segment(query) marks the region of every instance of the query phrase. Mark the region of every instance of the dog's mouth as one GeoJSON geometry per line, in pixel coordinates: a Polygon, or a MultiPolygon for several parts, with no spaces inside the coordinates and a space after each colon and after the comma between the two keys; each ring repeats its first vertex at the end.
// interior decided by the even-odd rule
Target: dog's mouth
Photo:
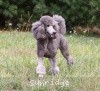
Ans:
{"type": "Polygon", "coordinates": [[[47,32],[46,31],[47,36],[51,39],[55,39],[56,37],[56,33],[50,34],[47,32]]]}

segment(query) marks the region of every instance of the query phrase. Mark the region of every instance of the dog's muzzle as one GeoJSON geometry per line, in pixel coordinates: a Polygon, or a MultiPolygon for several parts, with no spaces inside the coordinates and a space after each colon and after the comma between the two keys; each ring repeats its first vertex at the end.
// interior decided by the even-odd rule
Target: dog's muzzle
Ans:
{"type": "Polygon", "coordinates": [[[51,26],[49,26],[48,28],[47,26],[47,31],[46,31],[48,36],[51,38],[54,38],[52,39],[56,38],[56,33],[55,29],[51,26]]]}

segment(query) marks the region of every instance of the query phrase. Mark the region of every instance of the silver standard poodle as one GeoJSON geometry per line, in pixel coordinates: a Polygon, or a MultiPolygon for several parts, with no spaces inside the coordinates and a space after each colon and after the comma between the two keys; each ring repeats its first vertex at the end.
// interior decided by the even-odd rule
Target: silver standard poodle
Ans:
{"type": "Polygon", "coordinates": [[[60,71],[58,66],[57,65],[57,59],[56,57],[57,51],[59,48],[61,52],[64,57],[69,65],[72,65],[74,61],[73,57],[71,57],[71,55],[69,53],[68,47],[68,43],[65,37],[64,36],[65,32],[66,34],[66,28],[65,21],[63,17],[58,15],[53,15],[53,17],[46,15],[44,16],[42,16],[39,21],[36,22],[32,24],[32,32],[37,41],[37,48],[38,62],[38,66],[36,68],[36,73],[38,74],[39,78],[43,78],[45,73],[46,73],[46,71],[45,67],[43,63],[43,57],[47,57],[49,59],[51,66],[50,70],[52,74],[56,74],[60,72],[58,71],[60,71]]]}

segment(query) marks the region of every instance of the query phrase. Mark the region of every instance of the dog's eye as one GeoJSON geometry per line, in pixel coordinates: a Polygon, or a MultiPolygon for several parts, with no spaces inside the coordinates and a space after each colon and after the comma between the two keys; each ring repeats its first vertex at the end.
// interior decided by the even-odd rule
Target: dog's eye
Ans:
{"type": "Polygon", "coordinates": [[[49,25],[46,26],[49,27],[49,25]]]}
{"type": "Polygon", "coordinates": [[[53,25],[53,28],[55,28],[55,25],[53,25]]]}

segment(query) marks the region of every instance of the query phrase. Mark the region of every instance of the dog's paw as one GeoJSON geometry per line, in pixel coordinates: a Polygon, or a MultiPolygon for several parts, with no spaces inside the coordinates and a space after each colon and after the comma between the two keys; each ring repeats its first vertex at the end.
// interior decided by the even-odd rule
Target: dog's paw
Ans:
{"type": "Polygon", "coordinates": [[[46,70],[44,66],[38,65],[36,69],[36,73],[38,74],[38,77],[40,80],[43,79],[44,75],[46,72],[46,70]]]}
{"type": "Polygon", "coordinates": [[[44,78],[44,74],[38,74],[39,81],[40,80],[42,80],[44,78]]]}
{"type": "Polygon", "coordinates": [[[36,73],[39,74],[45,74],[46,72],[46,70],[44,66],[40,65],[38,65],[36,69],[36,73]]]}
{"type": "Polygon", "coordinates": [[[71,56],[70,56],[67,61],[67,62],[71,67],[73,65],[75,61],[73,57],[71,56]]]}
{"type": "Polygon", "coordinates": [[[60,71],[59,67],[57,65],[55,68],[51,68],[50,71],[53,75],[55,75],[59,73],[60,71]]]}

